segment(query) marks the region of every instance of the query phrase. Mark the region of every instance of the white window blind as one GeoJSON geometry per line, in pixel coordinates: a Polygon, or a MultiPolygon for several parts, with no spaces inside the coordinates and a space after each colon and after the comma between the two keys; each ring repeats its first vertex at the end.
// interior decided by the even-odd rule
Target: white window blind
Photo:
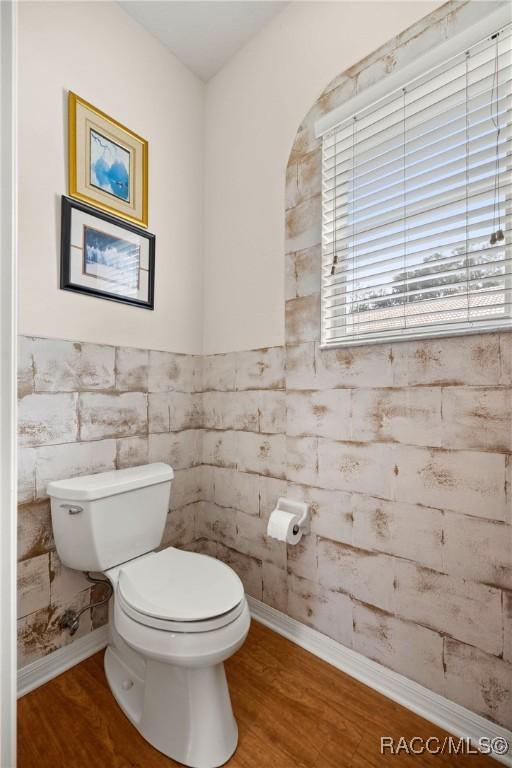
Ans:
{"type": "Polygon", "coordinates": [[[448,335],[512,326],[512,255],[510,242],[512,211],[511,168],[511,86],[512,64],[511,31],[510,25],[328,131],[323,137],[322,168],[322,344],[328,346],[355,344],[368,341],[448,335]]]}

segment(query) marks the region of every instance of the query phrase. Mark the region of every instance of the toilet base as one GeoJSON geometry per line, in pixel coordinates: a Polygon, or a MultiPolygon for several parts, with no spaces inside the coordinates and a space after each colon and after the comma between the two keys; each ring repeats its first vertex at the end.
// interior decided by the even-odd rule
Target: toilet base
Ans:
{"type": "Polygon", "coordinates": [[[105,653],[105,672],[112,692],[122,710],[145,739],[162,753],[191,768],[216,768],[226,763],[237,747],[238,732],[232,709],[223,663],[202,667],[189,668],[144,658],[123,643],[118,636],[115,645],[110,644],[105,653]]]}

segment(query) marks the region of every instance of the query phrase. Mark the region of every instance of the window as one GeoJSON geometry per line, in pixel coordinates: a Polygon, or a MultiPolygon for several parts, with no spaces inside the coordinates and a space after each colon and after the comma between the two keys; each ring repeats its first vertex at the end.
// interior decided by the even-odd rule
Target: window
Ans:
{"type": "Polygon", "coordinates": [[[426,337],[512,327],[512,254],[510,241],[512,213],[511,178],[511,84],[512,64],[511,29],[509,25],[329,129],[323,136],[322,165],[322,343],[326,346],[346,345],[378,340],[426,337]]]}

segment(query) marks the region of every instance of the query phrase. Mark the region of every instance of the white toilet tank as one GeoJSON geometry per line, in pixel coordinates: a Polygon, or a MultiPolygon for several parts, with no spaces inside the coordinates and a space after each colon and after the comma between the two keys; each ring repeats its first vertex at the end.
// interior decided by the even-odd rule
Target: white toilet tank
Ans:
{"type": "Polygon", "coordinates": [[[163,463],[152,464],[63,480],[49,483],[47,491],[51,499],[51,509],[53,532],[58,554],[64,565],[77,570],[88,571],[103,571],[155,549],[161,542],[168,512],[171,484],[174,475],[171,467],[163,463]]]}

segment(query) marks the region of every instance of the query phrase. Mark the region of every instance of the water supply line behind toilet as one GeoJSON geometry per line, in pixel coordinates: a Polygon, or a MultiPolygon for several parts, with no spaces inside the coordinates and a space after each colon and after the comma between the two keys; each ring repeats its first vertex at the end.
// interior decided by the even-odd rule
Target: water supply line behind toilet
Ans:
{"type": "Polygon", "coordinates": [[[71,609],[66,610],[59,622],[59,627],[62,629],[68,629],[70,635],[73,636],[77,631],[79,627],[81,615],[87,611],[100,606],[108,602],[113,593],[113,587],[109,580],[92,577],[89,572],[85,572],[87,580],[94,584],[102,584],[107,587],[106,596],[102,599],[98,601],[90,603],[79,611],[75,611],[71,609]]]}

